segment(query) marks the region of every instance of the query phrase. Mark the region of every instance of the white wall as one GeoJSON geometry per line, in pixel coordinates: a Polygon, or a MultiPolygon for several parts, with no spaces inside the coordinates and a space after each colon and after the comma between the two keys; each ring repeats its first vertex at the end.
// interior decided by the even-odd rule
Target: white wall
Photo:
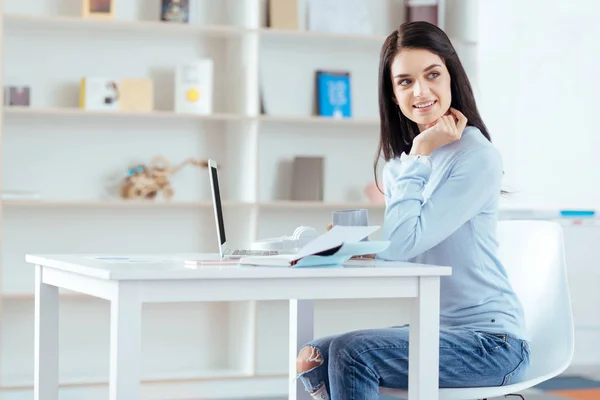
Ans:
{"type": "MultiPolygon", "coordinates": [[[[513,192],[504,203],[535,208],[587,208],[596,209],[600,208],[600,166],[597,155],[600,138],[595,128],[597,95],[600,91],[600,80],[593,77],[600,66],[600,26],[597,22],[600,12],[600,3],[592,0],[565,1],[507,0],[502,2],[482,1],[477,3],[478,35],[477,71],[479,92],[478,100],[483,117],[490,131],[493,141],[503,154],[505,173],[504,186],[513,192]]],[[[576,327],[576,352],[572,370],[588,370],[600,375],[600,352],[596,344],[600,337],[600,315],[597,310],[600,299],[595,289],[600,283],[599,263],[596,243],[600,237],[598,224],[565,225],[566,250],[576,327]]]]}
{"type": "Polygon", "coordinates": [[[479,14],[478,74],[480,81],[480,102],[483,114],[496,144],[503,153],[507,185],[519,193],[514,197],[514,203],[556,207],[600,208],[600,191],[597,183],[600,179],[600,166],[596,152],[600,145],[600,136],[595,128],[597,96],[600,91],[600,81],[593,76],[600,67],[600,44],[597,39],[600,35],[600,4],[593,0],[562,1],[508,0],[503,2],[487,1],[478,2],[479,14]]]}

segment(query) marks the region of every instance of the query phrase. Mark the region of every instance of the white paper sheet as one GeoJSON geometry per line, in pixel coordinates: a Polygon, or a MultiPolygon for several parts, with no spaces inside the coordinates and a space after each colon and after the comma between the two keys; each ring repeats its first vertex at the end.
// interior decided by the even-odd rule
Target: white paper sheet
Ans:
{"type": "Polygon", "coordinates": [[[314,239],[299,250],[293,259],[299,259],[308,255],[315,254],[327,249],[335,247],[347,242],[359,242],[363,239],[376,231],[381,227],[377,226],[334,226],[332,229],[314,239]]]}

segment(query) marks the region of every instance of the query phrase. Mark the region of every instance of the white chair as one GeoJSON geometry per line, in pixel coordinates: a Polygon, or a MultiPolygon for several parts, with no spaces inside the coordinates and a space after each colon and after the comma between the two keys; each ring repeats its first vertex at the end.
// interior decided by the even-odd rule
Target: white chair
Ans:
{"type": "MultiPolygon", "coordinates": [[[[511,284],[523,304],[527,327],[530,335],[531,367],[524,381],[507,386],[439,389],[439,400],[477,400],[503,396],[523,391],[564,372],[572,360],[574,349],[574,326],[564,250],[563,232],[561,226],[555,222],[515,220],[513,221],[500,221],[498,228],[499,256],[507,271],[511,284]]],[[[407,398],[406,391],[381,388],[380,392],[392,397],[407,398]]]]}

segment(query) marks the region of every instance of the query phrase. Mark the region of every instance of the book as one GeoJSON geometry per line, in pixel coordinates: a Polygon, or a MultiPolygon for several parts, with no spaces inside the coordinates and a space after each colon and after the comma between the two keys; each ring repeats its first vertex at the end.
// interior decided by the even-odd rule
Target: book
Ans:
{"type": "Polygon", "coordinates": [[[366,237],[378,230],[380,226],[334,226],[332,229],[314,239],[301,248],[296,254],[282,254],[271,256],[252,256],[242,257],[239,261],[239,266],[261,266],[284,267],[312,267],[335,266],[340,265],[354,256],[379,253],[389,247],[390,241],[361,241],[366,237]]]}
{"type": "Polygon", "coordinates": [[[316,74],[317,110],[319,116],[339,118],[348,118],[352,116],[351,95],[351,77],[349,72],[343,72],[325,71],[319,70],[316,74]]]}
{"type": "Polygon", "coordinates": [[[406,9],[405,13],[407,17],[406,18],[407,22],[420,21],[424,21],[429,22],[436,25],[438,24],[438,9],[437,0],[429,1],[419,1],[409,0],[405,5],[406,9]]]}
{"type": "Polygon", "coordinates": [[[118,80],[104,77],[82,77],[80,84],[80,108],[97,111],[117,111],[120,109],[119,98],[120,85],[118,80]]]}
{"type": "Polygon", "coordinates": [[[186,23],[190,23],[190,0],[161,0],[161,21],[167,22],[186,23]]]}
{"type": "Polygon", "coordinates": [[[292,184],[292,194],[291,199],[297,201],[323,201],[324,181],[324,157],[296,156],[293,161],[292,184]]]}
{"type": "Polygon", "coordinates": [[[200,59],[195,61],[181,64],[177,66],[175,74],[175,113],[189,113],[203,115],[212,114],[213,110],[213,86],[214,64],[212,59],[200,59]]]}

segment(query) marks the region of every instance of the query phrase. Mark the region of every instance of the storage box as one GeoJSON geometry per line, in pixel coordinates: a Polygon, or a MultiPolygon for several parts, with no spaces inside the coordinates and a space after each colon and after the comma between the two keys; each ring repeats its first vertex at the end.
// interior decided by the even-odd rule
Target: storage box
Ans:
{"type": "Polygon", "coordinates": [[[82,0],[82,17],[107,18],[114,18],[114,0],[82,0]]]}
{"type": "Polygon", "coordinates": [[[5,100],[4,98],[5,105],[10,106],[30,106],[31,96],[30,86],[6,86],[4,90],[5,100]]]}
{"type": "Polygon", "coordinates": [[[268,0],[268,26],[275,29],[298,30],[298,0],[268,0]]]}
{"type": "Polygon", "coordinates": [[[120,91],[120,97],[119,102],[121,111],[132,112],[149,112],[153,110],[154,106],[154,99],[153,82],[149,79],[122,79],[119,83],[120,91]]]}

